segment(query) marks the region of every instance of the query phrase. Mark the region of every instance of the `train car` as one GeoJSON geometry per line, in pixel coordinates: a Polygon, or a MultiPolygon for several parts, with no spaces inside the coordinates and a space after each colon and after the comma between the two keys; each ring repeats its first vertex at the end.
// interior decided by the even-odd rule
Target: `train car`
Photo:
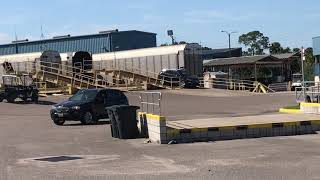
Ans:
{"type": "MultiPolygon", "coordinates": [[[[17,54],[0,56],[0,64],[2,64],[6,62],[7,64],[10,63],[15,71],[22,72],[29,72],[33,69],[31,61],[32,62],[40,61],[42,63],[46,63],[44,62],[55,64],[60,64],[61,60],[60,53],[56,51],[46,51],[42,52],[28,53],[21,54],[17,54]]],[[[0,66],[0,74],[4,74],[4,67],[0,66]]]]}
{"type": "Polygon", "coordinates": [[[133,71],[142,75],[151,76],[157,77],[160,72],[164,69],[174,69],[183,68],[192,75],[202,76],[202,67],[203,65],[201,56],[201,52],[202,48],[199,44],[184,44],[182,45],[178,45],[158,47],[141,49],[97,54],[92,54],[93,62],[93,69],[106,70],[118,69],[130,71],[133,71]]]}
{"type": "Polygon", "coordinates": [[[60,54],[62,61],[62,63],[70,67],[75,67],[74,70],[78,69],[82,69],[86,71],[91,71],[92,69],[92,57],[90,53],[85,51],[77,51],[79,52],[74,52],[62,53],[60,54]]]}

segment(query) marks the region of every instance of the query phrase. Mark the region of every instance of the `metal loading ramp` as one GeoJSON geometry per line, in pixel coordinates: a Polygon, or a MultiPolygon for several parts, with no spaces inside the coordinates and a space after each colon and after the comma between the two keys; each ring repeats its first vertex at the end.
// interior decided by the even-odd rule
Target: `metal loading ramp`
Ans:
{"type": "Polygon", "coordinates": [[[170,77],[166,77],[158,78],[158,74],[153,73],[149,72],[143,72],[140,70],[126,70],[120,69],[122,70],[108,70],[104,72],[111,74],[119,79],[124,80],[130,83],[137,84],[143,84],[151,88],[174,89],[180,89],[180,81],[177,81],[170,77]]]}
{"type": "Polygon", "coordinates": [[[60,87],[64,87],[68,86],[76,89],[87,88],[114,88],[124,90],[158,89],[179,89],[180,79],[179,81],[172,79],[174,78],[166,77],[158,78],[158,74],[147,72],[142,71],[137,69],[122,69],[96,70],[94,69],[86,70],[76,67],[68,65],[64,63],[56,63],[48,62],[39,61],[35,62],[25,62],[25,66],[23,69],[20,67],[15,67],[13,64],[14,73],[27,73],[32,75],[38,82],[39,85],[45,83],[59,86],[60,87]]]}
{"type": "Polygon", "coordinates": [[[46,62],[28,62],[28,65],[25,67],[30,67],[32,68],[27,68],[22,71],[18,71],[14,73],[25,73],[32,74],[33,78],[37,79],[39,85],[44,83],[56,85],[60,87],[71,87],[75,89],[88,88],[110,88],[124,90],[128,90],[136,87],[128,87],[127,84],[121,84],[119,79],[109,78],[107,79],[99,78],[97,72],[88,71],[75,67],[62,64],[46,62]]]}

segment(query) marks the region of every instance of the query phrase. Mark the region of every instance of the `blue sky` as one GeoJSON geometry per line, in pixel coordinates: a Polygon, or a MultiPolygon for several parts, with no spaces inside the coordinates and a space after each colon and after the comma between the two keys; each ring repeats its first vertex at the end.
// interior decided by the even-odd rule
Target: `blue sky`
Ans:
{"type": "Polygon", "coordinates": [[[221,0],[126,0],[52,0],[48,1],[40,0],[11,0],[1,2],[0,15],[0,43],[6,43],[14,40],[15,28],[18,35],[19,39],[26,39],[35,40],[40,39],[42,24],[44,34],[46,38],[51,38],[52,36],[69,34],[73,35],[88,34],[95,33],[102,30],[116,29],[123,30],[130,30],[134,29],[158,33],[158,46],[162,43],[170,42],[170,40],[166,35],[166,29],[173,29],[178,41],[197,42],[205,46],[216,48],[227,47],[227,36],[219,31],[224,30],[236,31],[239,33],[232,36],[232,46],[240,46],[237,42],[238,36],[244,33],[254,30],[259,30],[269,37],[271,41],[278,41],[285,46],[296,47],[312,45],[312,37],[320,35],[320,1],[312,0],[221,0]]]}

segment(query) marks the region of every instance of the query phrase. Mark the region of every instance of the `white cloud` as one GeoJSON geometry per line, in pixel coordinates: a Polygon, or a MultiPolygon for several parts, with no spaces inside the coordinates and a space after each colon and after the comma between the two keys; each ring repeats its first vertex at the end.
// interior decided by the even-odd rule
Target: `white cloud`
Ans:
{"type": "Polygon", "coordinates": [[[242,15],[215,10],[193,10],[188,12],[187,12],[184,14],[185,18],[185,22],[196,23],[211,23],[215,22],[234,21],[246,21],[258,16],[259,15],[250,14],[242,15]]]}

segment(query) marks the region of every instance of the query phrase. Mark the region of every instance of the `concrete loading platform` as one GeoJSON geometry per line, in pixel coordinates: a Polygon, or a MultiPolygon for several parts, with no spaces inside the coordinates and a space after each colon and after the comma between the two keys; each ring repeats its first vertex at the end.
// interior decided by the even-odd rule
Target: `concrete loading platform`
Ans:
{"type": "Polygon", "coordinates": [[[165,117],[149,114],[140,113],[140,120],[142,119],[147,122],[148,132],[150,140],[161,144],[165,144],[171,141],[174,141],[178,143],[186,143],[197,142],[212,141],[227,140],[249,138],[254,138],[278,136],[283,136],[307,134],[315,133],[320,130],[320,115],[304,114],[276,114],[255,116],[235,117],[199,119],[176,121],[166,121],[165,117]]]}

